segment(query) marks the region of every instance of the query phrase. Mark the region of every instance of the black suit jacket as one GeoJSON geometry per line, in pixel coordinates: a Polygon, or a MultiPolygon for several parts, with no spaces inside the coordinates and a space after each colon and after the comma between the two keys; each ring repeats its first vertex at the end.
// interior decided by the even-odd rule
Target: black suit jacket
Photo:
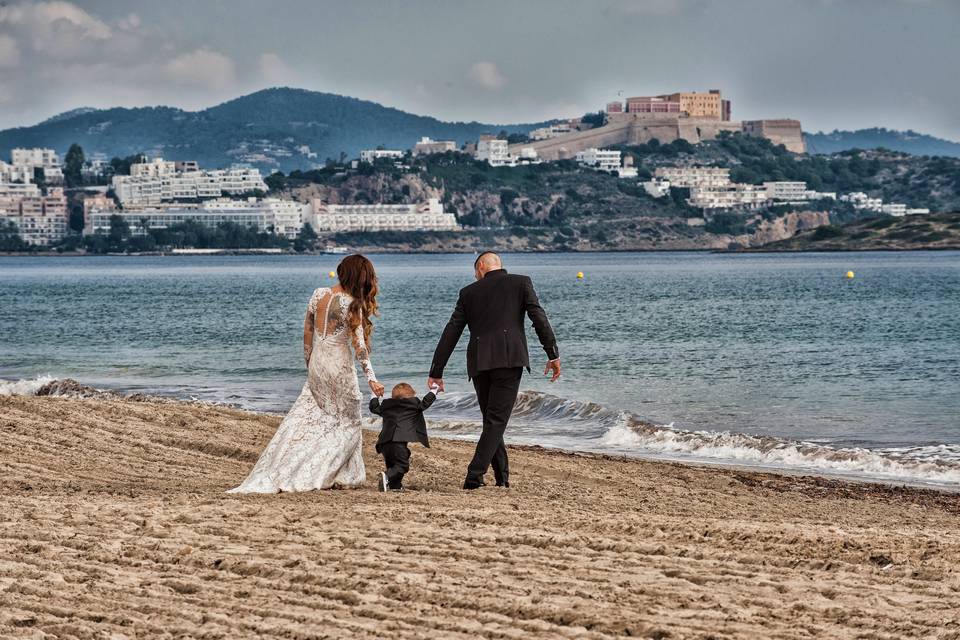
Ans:
{"type": "Polygon", "coordinates": [[[387,398],[382,402],[376,397],[371,399],[369,407],[371,412],[382,417],[382,428],[376,444],[376,451],[380,453],[382,445],[389,442],[419,442],[426,447],[430,447],[423,412],[432,405],[436,397],[434,393],[428,392],[421,400],[415,397],[409,398],[387,398]]]}
{"type": "Polygon", "coordinates": [[[523,316],[528,316],[532,322],[542,347],[550,360],[558,358],[559,354],[555,336],[544,310],[540,305],[531,280],[528,276],[510,274],[501,269],[488,272],[484,278],[462,289],[454,311],[443,332],[436,349],[430,371],[430,377],[442,379],[444,369],[465,327],[470,328],[470,338],[467,350],[467,371],[470,378],[481,372],[499,368],[526,367],[529,371],[529,359],[523,316]]]}

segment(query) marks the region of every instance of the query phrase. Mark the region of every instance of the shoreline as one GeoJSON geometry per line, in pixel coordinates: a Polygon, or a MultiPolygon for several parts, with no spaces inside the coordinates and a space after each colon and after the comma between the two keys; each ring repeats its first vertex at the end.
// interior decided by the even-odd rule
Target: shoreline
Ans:
{"type": "Polygon", "coordinates": [[[461,492],[459,484],[473,444],[438,438],[430,449],[415,447],[405,493],[379,494],[373,480],[380,464],[369,436],[363,446],[368,480],[360,489],[260,496],[224,494],[246,475],[279,422],[279,417],[182,402],[130,399],[0,396],[0,419],[6,436],[0,450],[6,516],[0,524],[0,536],[11,543],[0,570],[0,635],[155,635],[368,638],[568,637],[572,638],[945,637],[960,624],[955,613],[960,607],[960,496],[931,490],[554,451],[534,446],[510,446],[513,488],[461,492]]]}
{"type": "MultiPolygon", "coordinates": [[[[576,254],[580,255],[638,253],[660,254],[665,253],[702,253],[726,255],[749,254],[857,254],[877,252],[883,253],[936,252],[960,252],[960,246],[955,247],[863,248],[774,249],[756,248],[725,249],[709,248],[619,249],[597,250],[515,250],[500,252],[505,255],[516,254],[576,254]]],[[[54,251],[32,252],[0,252],[0,257],[176,257],[275,256],[291,257],[302,256],[342,256],[347,254],[320,252],[285,252],[279,253],[266,251],[233,249],[209,253],[153,252],[99,254],[84,252],[58,252],[54,251]]],[[[367,255],[469,255],[477,252],[452,250],[436,251],[380,248],[373,251],[361,252],[367,255]]]]}

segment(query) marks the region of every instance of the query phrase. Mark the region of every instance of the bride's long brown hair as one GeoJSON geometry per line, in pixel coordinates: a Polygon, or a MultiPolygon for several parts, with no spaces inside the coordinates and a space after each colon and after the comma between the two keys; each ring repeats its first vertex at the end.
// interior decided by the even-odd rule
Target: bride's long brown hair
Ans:
{"type": "Polygon", "coordinates": [[[348,324],[355,347],[359,349],[355,335],[356,329],[362,325],[364,338],[368,352],[371,351],[371,337],[373,330],[372,316],[379,316],[376,298],[378,291],[378,283],[376,274],[373,264],[364,255],[355,254],[342,259],[337,268],[337,274],[341,288],[352,297],[348,312],[348,324]]]}

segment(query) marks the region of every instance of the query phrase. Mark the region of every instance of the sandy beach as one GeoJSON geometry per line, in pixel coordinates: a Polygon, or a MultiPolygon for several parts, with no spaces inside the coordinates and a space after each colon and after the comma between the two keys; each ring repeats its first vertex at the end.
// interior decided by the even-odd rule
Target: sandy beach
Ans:
{"type": "Polygon", "coordinates": [[[463,492],[457,488],[473,445],[436,439],[433,449],[416,448],[405,494],[377,493],[372,433],[365,436],[368,484],[362,489],[251,497],[224,494],[244,477],[280,418],[188,403],[46,397],[0,397],[0,633],[3,637],[126,638],[383,638],[960,638],[960,496],[924,490],[572,454],[532,448],[511,449],[514,488],[463,492]]]}

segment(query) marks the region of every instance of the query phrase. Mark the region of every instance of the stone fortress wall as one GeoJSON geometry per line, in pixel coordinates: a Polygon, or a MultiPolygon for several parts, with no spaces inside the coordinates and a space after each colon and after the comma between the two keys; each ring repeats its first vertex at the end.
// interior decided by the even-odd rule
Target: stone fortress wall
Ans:
{"type": "Polygon", "coordinates": [[[787,119],[743,121],[726,121],[713,118],[695,118],[680,114],[644,113],[607,113],[608,122],[603,126],[583,131],[579,131],[544,140],[510,145],[509,152],[518,155],[523,148],[533,148],[542,159],[549,161],[573,158],[578,152],[591,148],[600,148],[619,145],[642,144],[654,139],[666,144],[682,138],[693,144],[714,139],[723,131],[737,132],[767,138],[776,144],[783,144],[790,152],[803,153],[805,148],[799,121],[787,119]]]}

